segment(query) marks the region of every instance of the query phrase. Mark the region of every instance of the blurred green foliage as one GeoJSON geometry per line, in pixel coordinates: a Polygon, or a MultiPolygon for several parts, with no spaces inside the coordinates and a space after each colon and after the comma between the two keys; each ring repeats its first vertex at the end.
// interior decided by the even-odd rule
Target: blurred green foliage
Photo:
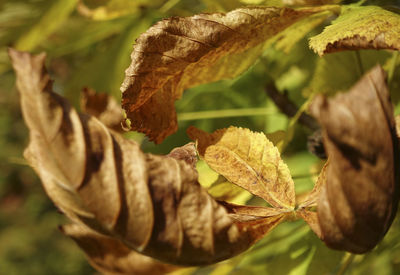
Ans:
{"type": "MultiPolygon", "coordinates": [[[[23,159],[23,149],[28,141],[28,134],[21,117],[14,78],[6,51],[8,47],[35,52],[45,51],[48,55],[48,69],[55,81],[54,86],[56,91],[65,96],[78,108],[79,97],[82,87],[87,86],[120,98],[119,88],[130,61],[129,55],[135,38],[155,22],[163,18],[173,16],[187,16],[202,12],[226,11],[245,4],[278,4],[282,1],[221,0],[217,1],[201,0],[29,0],[0,0],[0,221],[0,274],[91,274],[96,272],[87,264],[83,254],[73,242],[60,234],[56,226],[67,222],[44,193],[37,177],[23,159]]],[[[296,184],[296,192],[300,194],[312,188],[314,178],[318,173],[322,163],[306,150],[306,138],[311,131],[282,114],[266,95],[264,88],[267,84],[274,83],[280,91],[285,90],[290,98],[299,106],[305,103],[309,94],[316,92],[336,93],[338,82],[338,72],[344,72],[340,88],[345,89],[357,80],[362,71],[379,61],[389,70],[392,66],[391,90],[397,108],[399,100],[400,62],[391,52],[348,52],[319,58],[307,48],[307,38],[321,31],[323,27],[318,27],[300,41],[287,53],[281,50],[285,45],[272,44],[264,53],[263,57],[243,75],[234,80],[227,80],[195,87],[184,93],[183,98],[176,103],[180,130],[160,145],[156,146],[139,134],[128,135],[141,143],[144,151],[163,154],[189,141],[185,132],[188,125],[194,125],[204,130],[209,131],[233,125],[269,133],[280,130],[293,132],[283,156],[291,171],[296,184]],[[364,67],[358,66],[356,61],[346,65],[350,58],[361,58],[364,67]]],[[[308,228],[304,222],[284,223],[246,253],[216,265],[199,268],[182,269],[178,274],[340,274],[349,263],[346,271],[350,274],[400,274],[400,221],[397,217],[385,240],[369,254],[354,257],[327,248],[308,228]]],[[[248,204],[261,204],[260,200],[252,198],[248,204]]],[[[398,5],[400,1],[384,1],[389,5],[398,5]]]]}

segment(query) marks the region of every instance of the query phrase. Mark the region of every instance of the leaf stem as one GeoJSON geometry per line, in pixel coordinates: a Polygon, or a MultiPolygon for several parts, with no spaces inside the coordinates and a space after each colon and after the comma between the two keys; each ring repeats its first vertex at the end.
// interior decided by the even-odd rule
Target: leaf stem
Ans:
{"type": "Polygon", "coordinates": [[[206,111],[190,112],[182,113],[178,114],[178,120],[181,121],[196,120],[209,119],[220,118],[235,117],[258,116],[276,114],[276,110],[271,108],[244,108],[242,109],[234,109],[212,110],[206,111]]]}
{"type": "Polygon", "coordinates": [[[347,253],[346,256],[347,256],[345,260],[341,266],[341,267],[338,272],[337,275],[344,275],[353,261],[356,255],[351,253],[347,253]]]}

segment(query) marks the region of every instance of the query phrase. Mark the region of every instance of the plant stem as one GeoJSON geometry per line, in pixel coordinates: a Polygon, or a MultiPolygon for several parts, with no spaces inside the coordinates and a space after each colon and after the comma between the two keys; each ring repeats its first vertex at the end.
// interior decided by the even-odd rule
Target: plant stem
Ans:
{"type": "Polygon", "coordinates": [[[346,255],[347,257],[344,262],[341,266],[341,267],[338,272],[337,275],[344,275],[347,270],[353,261],[356,255],[355,254],[347,253],[346,255]]]}
{"type": "MultiPolygon", "coordinates": [[[[266,86],[265,90],[268,95],[279,109],[279,110],[290,118],[295,116],[299,109],[288,97],[285,93],[280,93],[277,89],[275,85],[271,84],[266,86]]],[[[319,129],[319,125],[314,118],[304,113],[301,113],[298,119],[299,123],[300,123],[314,131],[319,129]]]]}
{"type": "Polygon", "coordinates": [[[213,110],[206,111],[192,112],[182,113],[178,114],[178,120],[181,121],[195,120],[208,119],[221,118],[234,117],[257,116],[276,114],[276,110],[269,108],[244,108],[242,109],[235,109],[213,110]]]}

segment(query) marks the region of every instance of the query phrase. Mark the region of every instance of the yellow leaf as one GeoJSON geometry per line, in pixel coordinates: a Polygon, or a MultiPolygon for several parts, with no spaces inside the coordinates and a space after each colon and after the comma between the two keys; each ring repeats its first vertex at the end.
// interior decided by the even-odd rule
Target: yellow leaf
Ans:
{"type": "Polygon", "coordinates": [[[345,91],[351,88],[363,74],[363,72],[368,70],[375,66],[378,63],[383,65],[390,56],[388,52],[384,51],[368,50],[362,50],[357,52],[353,52],[347,51],[334,53],[326,55],[318,59],[315,71],[309,85],[303,90],[303,94],[305,97],[309,97],[314,94],[319,93],[329,95],[333,95],[341,91],[345,91]]]}
{"type": "Polygon", "coordinates": [[[352,6],[347,7],[343,7],[343,11],[339,17],[319,35],[315,36],[310,39],[310,47],[321,56],[327,53],[335,52],[344,50],[367,49],[389,49],[400,50],[400,15],[376,6],[368,6],[364,7],[352,6]]]}
{"type": "Polygon", "coordinates": [[[236,77],[250,67],[263,51],[265,41],[299,20],[315,13],[336,8],[331,6],[295,10],[288,8],[262,7],[253,7],[237,9],[225,14],[218,13],[212,14],[201,14],[184,18],[175,17],[161,21],[149,29],[139,37],[131,55],[132,63],[126,71],[126,77],[121,87],[122,95],[122,104],[132,129],[145,133],[149,138],[157,143],[162,142],[165,137],[176,131],[177,127],[177,122],[174,102],[181,97],[184,89],[205,83],[236,77]]]}
{"type": "Polygon", "coordinates": [[[190,138],[198,141],[198,151],[210,167],[225,177],[231,182],[238,185],[252,193],[262,198],[275,207],[282,208],[293,209],[295,205],[295,199],[294,184],[287,166],[281,159],[278,149],[267,139],[263,133],[255,133],[247,129],[232,127],[225,129],[218,130],[211,134],[192,127],[187,130],[190,138]]]}

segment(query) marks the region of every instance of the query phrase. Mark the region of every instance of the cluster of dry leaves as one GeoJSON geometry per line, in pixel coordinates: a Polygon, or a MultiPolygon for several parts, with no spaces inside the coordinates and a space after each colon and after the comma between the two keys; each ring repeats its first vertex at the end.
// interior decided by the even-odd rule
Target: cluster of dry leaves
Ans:
{"type": "MultiPolygon", "coordinates": [[[[398,145],[393,112],[383,70],[378,66],[365,75],[350,91],[328,99],[317,95],[311,106],[311,113],[320,123],[329,160],[322,170],[314,188],[303,201],[296,203],[293,179],[277,148],[264,134],[234,127],[218,130],[210,134],[195,128],[188,128],[188,135],[198,144],[196,149],[192,143],[173,150],[166,157],[143,153],[136,142],[123,138],[118,126],[123,117],[122,109],[112,99],[89,90],[84,91],[82,101],[82,113],[78,113],[66,100],[52,91],[52,83],[44,67],[45,54],[35,56],[10,49],[10,55],[17,77],[17,86],[20,93],[23,115],[30,132],[30,143],[24,154],[38,174],[48,195],[73,224],[62,227],[63,232],[74,239],[85,252],[93,265],[104,273],[137,274],[155,274],[170,271],[177,267],[156,261],[151,258],[177,265],[204,265],[227,259],[246,250],[281,222],[302,217],[328,246],[357,253],[363,253],[373,248],[385,235],[396,213],[398,198],[398,145]],[[196,168],[197,153],[212,168],[228,180],[266,201],[271,207],[244,206],[216,200],[199,184],[196,168]]],[[[279,8],[243,8],[224,14],[204,14],[186,18],[174,18],[161,21],[140,36],[132,54],[132,63],[126,72],[126,78],[122,86],[126,126],[145,133],[157,143],[177,129],[176,116],[173,105],[185,89],[198,84],[236,76],[252,64],[262,51],[268,39],[298,21],[317,13],[338,12],[338,6],[323,6],[299,9],[279,8]],[[238,67],[225,65],[241,60],[248,60],[238,67]]],[[[337,38],[335,42],[326,42],[326,49],[348,47],[351,39],[357,39],[357,35],[350,37],[337,38]]],[[[357,46],[396,48],[400,43],[389,40],[382,44],[359,40],[357,46]]],[[[382,34],[377,32],[374,39],[382,40],[382,34]]]]}

